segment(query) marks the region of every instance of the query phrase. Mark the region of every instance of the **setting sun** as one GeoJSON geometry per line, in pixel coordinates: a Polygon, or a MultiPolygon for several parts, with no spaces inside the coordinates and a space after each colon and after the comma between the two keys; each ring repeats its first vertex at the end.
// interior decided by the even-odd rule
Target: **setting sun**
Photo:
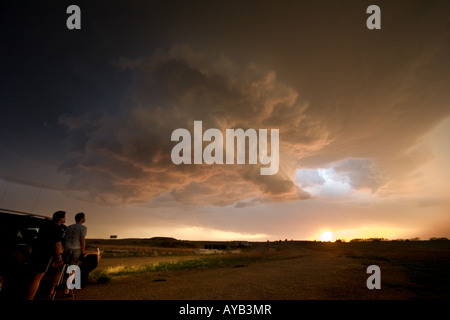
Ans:
{"type": "Polygon", "coordinates": [[[322,233],[319,238],[320,241],[333,241],[334,235],[333,237],[333,233],[329,231],[326,231],[322,233]]]}

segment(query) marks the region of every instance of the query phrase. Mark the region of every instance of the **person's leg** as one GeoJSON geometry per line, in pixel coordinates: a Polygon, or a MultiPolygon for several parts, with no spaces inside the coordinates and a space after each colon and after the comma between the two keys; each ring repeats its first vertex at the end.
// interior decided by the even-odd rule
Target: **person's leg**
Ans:
{"type": "MultiPolygon", "coordinates": [[[[70,261],[70,265],[74,265],[78,266],[79,264],[79,260],[81,253],[81,249],[72,249],[71,259],[70,261]]],[[[67,285],[65,286],[65,290],[64,294],[66,295],[69,295],[70,291],[67,285]]],[[[73,275],[73,272],[72,273],[73,275]]]]}
{"type": "MultiPolygon", "coordinates": [[[[66,284],[64,295],[67,296],[71,296],[70,290],[68,286],[66,284]]],[[[69,277],[73,275],[75,272],[75,270],[73,270],[69,276],[69,277]]]]}
{"type": "Polygon", "coordinates": [[[27,299],[29,300],[33,300],[38,289],[40,284],[41,279],[42,279],[45,274],[46,273],[35,273],[33,277],[28,288],[27,299]]]}
{"type": "Polygon", "coordinates": [[[52,286],[49,293],[50,296],[53,296],[55,290],[57,285],[58,285],[60,279],[61,273],[62,272],[61,267],[58,267],[53,278],[52,286]]]}

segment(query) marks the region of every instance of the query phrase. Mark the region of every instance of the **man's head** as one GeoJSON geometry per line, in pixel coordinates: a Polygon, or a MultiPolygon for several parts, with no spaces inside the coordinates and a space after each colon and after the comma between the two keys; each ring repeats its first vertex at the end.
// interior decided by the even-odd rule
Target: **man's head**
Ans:
{"type": "Polygon", "coordinates": [[[63,223],[65,222],[65,218],[66,212],[64,211],[57,211],[53,214],[52,221],[55,223],[63,223]]]}
{"type": "Polygon", "coordinates": [[[75,219],[76,223],[84,223],[85,219],[85,214],[83,212],[79,212],[81,213],[77,213],[75,216],[75,219]]]}

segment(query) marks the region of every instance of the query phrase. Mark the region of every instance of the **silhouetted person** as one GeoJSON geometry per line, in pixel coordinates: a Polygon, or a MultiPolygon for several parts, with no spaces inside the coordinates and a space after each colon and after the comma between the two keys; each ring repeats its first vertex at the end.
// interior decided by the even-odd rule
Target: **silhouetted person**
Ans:
{"type": "MultiPolygon", "coordinates": [[[[61,226],[65,221],[65,216],[66,212],[62,211],[58,211],[53,214],[52,223],[44,224],[39,230],[31,255],[31,264],[33,275],[28,289],[27,298],[29,300],[33,300],[38,289],[42,278],[52,265],[55,267],[63,265],[62,252],[62,244],[63,230],[61,226]]],[[[59,277],[55,276],[50,292],[50,296],[52,296],[59,277]]]]}
{"type": "MultiPolygon", "coordinates": [[[[79,265],[80,261],[85,257],[86,241],[87,227],[82,225],[84,224],[86,219],[84,213],[80,212],[75,215],[75,222],[77,223],[68,226],[66,231],[65,238],[65,249],[71,258],[69,261],[69,265],[79,265]]],[[[69,289],[66,285],[65,296],[69,295],[69,289]]]]}

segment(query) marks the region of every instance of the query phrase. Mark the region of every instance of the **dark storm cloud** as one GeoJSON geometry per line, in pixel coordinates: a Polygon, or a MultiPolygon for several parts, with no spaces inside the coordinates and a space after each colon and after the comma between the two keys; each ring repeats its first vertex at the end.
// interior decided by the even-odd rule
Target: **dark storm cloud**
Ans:
{"type": "Polygon", "coordinates": [[[333,168],[336,173],[343,175],[349,178],[349,183],[352,188],[356,190],[361,189],[367,188],[374,192],[375,192],[382,186],[387,182],[387,180],[382,171],[374,165],[371,161],[367,160],[357,159],[348,159],[336,165],[333,168]]]}
{"type": "Polygon", "coordinates": [[[125,202],[145,202],[163,193],[171,193],[174,199],[183,203],[227,205],[249,198],[266,197],[277,201],[309,198],[308,194],[298,189],[292,178],[295,174],[296,159],[307,149],[326,140],[323,130],[301,115],[307,107],[299,101],[299,94],[289,86],[277,80],[275,72],[260,70],[254,65],[239,66],[224,57],[216,57],[195,51],[188,46],[174,46],[166,52],[159,50],[152,57],[137,59],[122,59],[117,63],[120,68],[134,71],[137,78],[135,89],[127,104],[106,114],[90,113],[79,116],[63,115],[59,121],[69,129],[68,157],[60,169],[71,177],[67,188],[88,191],[95,199],[119,200],[125,202]],[[178,128],[186,128],[192,132],[193,120],[202,120],[204,128],[217,128],[223,132],[228,128],[279,128],[281,137],[280,150],[281,171],[275,176],[261,176],[257,167],[232,165],[187,165],[175,166],[170,159],[171,148],[175,145],[170,139],[172,131],[178,128]],[[306,140],[304,127],[309,135],[306,140]]]}
{"type": "MultiPolygon", "coordinates": [[[[286,8],[275,7],[287,17],[285,22],[277,18],[267,20],[267,25],[254,24],[252,28],[244,27],[242,12],[237,15],[236,23],[248,37],[236,32],[233,37],[223,37],[223,43],[204,51],[187,45],[176,45],[136,58],[118,58],[115,63],[117,70],[132,75],[133,83],[128,99],[118,108],[112,108],[100,114],[87,114],[61,117],[61,122],[69,127],[69,155],[60,169],[71,177],[68,187],[78,190],[87,187],[92,197],[127,202],[146,202],[160,194],[170,194],[173,199],[184,203],[225,205],[230,204],[248,205],[252,199],[268,198],[274,201],[310,198],[295,184],[296,170],[334,167],[337,174],[347,179],[354,190],[368,189],[375,193],[394,182],[406,181],[412,172],[428,159],[427,153],[413,151],[423,136],[450,114],[447,103],[449,99],[449,29],[443,20],[445,3],[424,6],[422,13],[415,4],[406,14],[398,7],[383,2],[383,28],[377,33],[368,31],[364,26],[365,15],[358,14],[363,5],[344,2],[338,11],[350,19],[343,21],[331,6],[303,5],[297,21],[308,21],[311,28],[282,28],[295,25],[286,8]],[[179,127],[193,131],[193,120],[203,120],[203,129],[217,128],[223,132],[228,128],[280,128],[280,170],[277,175],[268,177],[258,175],[258,167],[229,165],[173,165],[170,158],[171,148],[175,145],[170,140],[171,132],[179,127]],[[241,55],[247,49],[254,54],[254,61],[264,62],[262,67],[241,55]],[[316,20],[306,17],[308,12],[313,12],[316,20]],[[289,81],[279,80],[279,72],[289,81]],[[295,38],[280,35],[292,35],[296,29],[295,38]],[[221,50],[232,54],[221,54],[221,50]]],[[[196,27],[187,25],[176,33],[187,37],[196,27]]],[[[206,33],[199,38],[201,48],[207,48],[206,33]]],[[[212,23],[211,28],[217,31],[218,25],[212,23]]],[[[255,10],[267,8],[268,2],[255,10]]],[[[223,35],[232,31],[220,30],[223,35]]]]}
{"type": "MultiPolygon", "coordinates": [[[[2,119],[3,134],[30,132],[25,136],[8,142],[12,147],[28,140],[30,158],[42,152],[43,148],[56,150],[60,172],[66,176],[57,185],[67,180],[67,190],[84,192],[86,198],[115,203],[144,202],[154,199],[154,205],[178,201],[184,203],[247,206],[268,202],[310,198],[295,183],[296,171],[302,168],[301,187],[324,184],[316,168],[332,168],[355,189],[369,189],[375,193],[384,187],[407,181],[415,170],[433,157],[429,151],[416,149],[423,136],[449,116],[450,34],[448,19],[449,1],[380,1],[383,29],[371,32],[365,26],[367,2],[361,1],[278,2],[274,1],[201,1],[154,3],[82,2],[83,28],[79,33],[66,33],[64,17],[54,7],[50,27],[39,19],[45,8],[20,30],[19,37],[10,36],[4,52],[10,52],[8,61],[15,68],[7,68],[7,85],[2,86],[2,105],[7,106],[2,119]],[[193,120],[203,120],[203,130],[210,128],[280,128],[280,171],[276,176],[262,177],[257,166],[217,165],[173,165],[170,158],[172,130],[179,128],[192,130],[193,120]],[[51,130],[41,139],[36,139],[38,130],[28,130],[34,122],[54,124],[54,117],[59,117],[60,131],[51,130]],[[61,127],[66,129],[65,153],[61,152],[61,127]],[[188,43],[189,46],[171,46],[172,43],[188,43]],[[37,32],[30,36],[30,24],[37,32]]],[[[4,179],[39,186],[38,179],[24,179],[19,170],[4,169],[4,179]]],[[[13,162],[2,155],[6,169],[13,162]]]]}

